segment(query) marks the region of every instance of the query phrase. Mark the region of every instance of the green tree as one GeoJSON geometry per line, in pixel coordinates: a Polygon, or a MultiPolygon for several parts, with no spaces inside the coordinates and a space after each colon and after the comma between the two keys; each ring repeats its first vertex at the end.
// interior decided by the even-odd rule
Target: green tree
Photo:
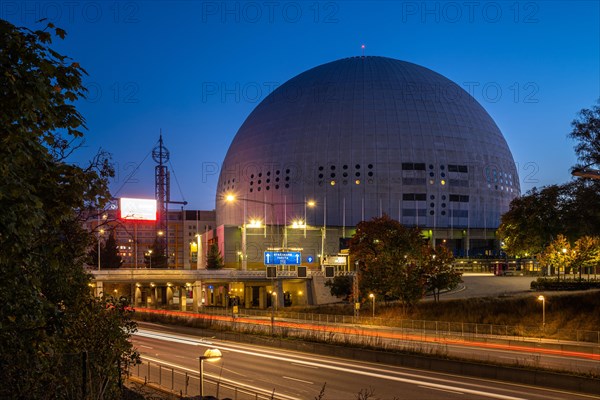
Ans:
{"type": "Polygon", "coordinates": [[[549,272],[553,266],[556,270],[557,275],[560,280],[560,272],[569,273],[573,259],[573,253],[570,244],[564,235],[558,235],[556,239],[549,244],[539,256],[538,258],[540,265],[545,266],[549,272]]]}
{"type": "Polygon", "coordinates": [[[325,286],[329,287],[331,295],[340,298],[344,300],[349,300],[353,293],[353,276],[335,276],[334,278],[329,280],[325,282],[325,286]]]}
{"type": "Polygon", "coordinates": [[[563,210],[565,206],[564,201],[570,191],[563,185],[552,185],[539,190],[534,188],[524,196],[518,197],[511,202],[509,211],[502,215],[498,234],[504,243],[504,250],[511,255],[523,257],[541,253],[548,244],[559,234],[564,232],[564,217],[563,210]]]}
{"type": "Polygon", "coordinates": [[[148,252],[144,256],[144,261],[147,267],[155,269],[164,269],[168,267],[168,260],[166,254],[166,250],[162,242],[155,238],[153,244],[150,248],[148,252]]]}
{"type": "Polygon", "coordinates": [[[52,32],[63,39],[65,32],[49,23],[45,30],[18,28],[6,21],[0,19],[0,159],[4,161],[0,167],[0,301],[0,398],[79,398],[75,390],[81,386],[81,377],[69,373],[69,354],[109,352],[110,365],[104,363],[108,358],[89,358],[90,369],[98,371],[113,370],[102,385],[104,393],[113,393],[118,383],[112,378],[116,373],[116,359],[134,354],[127,339],[133,328],[126,314],[118,314],[115,322],[120,328],[105,338],[100,335],[101,329],[95,325],[86,325],[86,319],[108,324],[114,317],[104,306],[106,300],[91,298],[89,288],[90,276],[82,269],[94,239],[83,228],[84,217],[92,210],[102,207],[110,197],[106,180],[113,174],[109,159],[102,151],[84,168],[68,163],[67,158],[78,147],[85,121],[73,104],[86,93],[80,79],[85,72],[77,63],[51,49],[52,32]]]}
{"type": "Polygon", "coordinates": [[[432,293],[436,302],[439,301],[441,291],[455,289],[461,281],[462,273],[455,270],[453,264],[454,258],[452,252],[444,246],[438,246],[435,250],[428,247],[426,251],[423,252],[422,263],[426,278],[426,291],[432,293]]]}
{"type": "MultiPolygon", "coordinates": [[[[101,269],[113,269],[120,268],[123,260],[119,254],[116,242],[114,230],[111,230],[109,235],[105,242],[101,243],[100,248],[100,265],[101,269]]],[[[90,252],[91,264],[95,268],[98,264],[98,248],[95,244],[90,252]]]]}
{"type": "Polygon", "coordinates": [[[572,139],[576,140],[575,151],[580,163],[577,167],[585,167],[596,164],[600,164],[600,103],[588,109],[582,109],[579,113],[577,118],[571,122],[572,130],[569,136],[572,139]]]}
{"type": "Polygon", "coordinates": [[[576,241],[572,251],[572,258],[571,262],[574,269],[575,268],[579,275],[580,281],[582,277],[582,271],[585,267],[588,271],[588,277],[590,269],[596,267],[600,262],[600,238],[597,237],[583,236],[576,241]]]}
{"type": "Polygon", "coordinates": [[[383,217],[361,222],[357,226],[356,232],[350,241],[349,251],[352,258],[358,261],[360,293],[374,293],[379,297],[389,300],[401,300],[406,307],[410,307],[423,297],[425,286],[425,280],[420,263],[421,253],[426,246],[420,231],[415,228],[407,228],[385,214],[383,217]]]}
{"type": "Polygon", "coordinates": [[[209,248],[207,254],[207,264],[206,269],[220,269],[224,267],[223,259],[221,255],[217,244],[213,243],[209,248]]]}

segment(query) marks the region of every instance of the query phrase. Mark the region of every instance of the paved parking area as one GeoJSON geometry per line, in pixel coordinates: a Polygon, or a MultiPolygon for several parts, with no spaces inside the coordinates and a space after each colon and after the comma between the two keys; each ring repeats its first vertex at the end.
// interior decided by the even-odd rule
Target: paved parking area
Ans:
{"type": "Polygon", "coordinates": [[[441,299],[454,299],[476,297],[484,297],[489,296],[494,297],[503,296],[524,295],[530,293],[530,283],[536,280],[536,277],[526,276],[498,276],[483,274],[468,274],[463,276],[463,283],[456,290],[449,293],[445,293],[441,295],[441,299]]]}

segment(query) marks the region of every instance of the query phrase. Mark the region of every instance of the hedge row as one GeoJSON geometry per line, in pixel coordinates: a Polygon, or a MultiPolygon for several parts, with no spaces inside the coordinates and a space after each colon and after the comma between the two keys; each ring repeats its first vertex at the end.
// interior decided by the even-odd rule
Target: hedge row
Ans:
{"type": "Polygon", "coordinates": [[[578,279],[558,280],[554,278],[539,278],[535,281],[532,281],[530,286],[532,290],[545,291],[564,291],[596,289],[600,289],[600,280],[580,280],[578,279]]]}

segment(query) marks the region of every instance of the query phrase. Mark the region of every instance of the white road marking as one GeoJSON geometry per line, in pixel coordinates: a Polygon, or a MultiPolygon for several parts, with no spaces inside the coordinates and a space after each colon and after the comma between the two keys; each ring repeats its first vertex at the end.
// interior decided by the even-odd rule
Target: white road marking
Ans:
{"type": "Polygon", "coordinates": [[[457,391],[441,389],[437,388],[424,386],[420,385],[417,386],[423,388],[428,389],[440,391],[457,394],[463,394],[465,393],[457,391]]]}
{"type": "Polygon", "coordinates": [[[291,365],[298,366],[306,368],[314,369],[318,369],[320,367],[306,365],[304,364],[296,363],[292,362],[291,365]]]}
{"type": "Polygon", "coordinates": [[[141,345],[139,346],[145,348],[150,349],[155,349],[153,347],[144,345],[141,345]]]}
{"type": "Polygon", "coordinates": [[[283,379],[293,380],[294,381],[310,384],[314,384],[314,382],[304,380],[296,378],[286,376],[282,376],[283,379]]]}

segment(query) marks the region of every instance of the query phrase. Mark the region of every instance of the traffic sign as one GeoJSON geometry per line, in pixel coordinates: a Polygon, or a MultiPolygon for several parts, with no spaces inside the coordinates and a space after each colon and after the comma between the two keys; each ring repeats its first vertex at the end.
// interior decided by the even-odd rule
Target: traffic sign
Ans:
{"type": "Polygon", "coordinates": [[[297,265],[301,264],[301,253],[292,251],[287,252],[285,251],[264,251],[264,265],[297,265]]]}

